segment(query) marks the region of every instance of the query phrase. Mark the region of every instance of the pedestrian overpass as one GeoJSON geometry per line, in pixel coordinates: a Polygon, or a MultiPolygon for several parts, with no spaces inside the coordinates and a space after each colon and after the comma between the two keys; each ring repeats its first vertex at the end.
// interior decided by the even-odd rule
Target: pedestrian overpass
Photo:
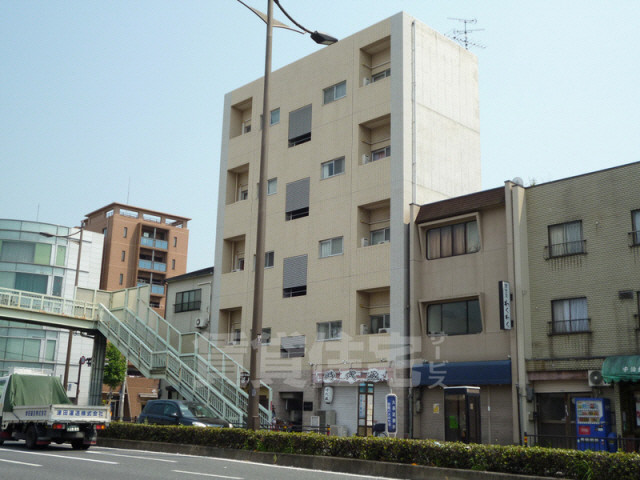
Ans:
{"type": "MultiPolygon", "coordinates": [[[[164,380],[186,399],[207,404],[221,417],[235,424],[247,424],[248,395],[244,388],[250,373],[236,361],[200,333],[181,333],[149,307],[149,285],[112,292],[77,288],[75,300],[4,288],[0,288],[0,319],[30,323],[88,332],[95,334],[89,397],[91,404],[101,404],[103,370],[105,361],[106,341],[114,344],[118,349],[145,377],[164,380]]],[[[263,425],[270,423],[270,410],[260,405],[260,420],[263,425]]],[[[267,391],[270,405],[272,394],[270,387],[262,383],[260,391],[267,391]]]]}

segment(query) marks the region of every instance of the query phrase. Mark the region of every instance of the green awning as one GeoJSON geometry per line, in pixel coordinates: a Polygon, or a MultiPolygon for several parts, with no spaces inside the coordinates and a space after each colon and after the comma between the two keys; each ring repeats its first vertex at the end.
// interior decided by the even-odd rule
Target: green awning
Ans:
{"type": "Polygon", "coordinates": [[[640,381],[640,355],[630,355],[626,356],[616,356],[608,357],[603,361],[602,372],[603,379],[607,382],[621,382],[619,381],[635,382],[640,381]]]}

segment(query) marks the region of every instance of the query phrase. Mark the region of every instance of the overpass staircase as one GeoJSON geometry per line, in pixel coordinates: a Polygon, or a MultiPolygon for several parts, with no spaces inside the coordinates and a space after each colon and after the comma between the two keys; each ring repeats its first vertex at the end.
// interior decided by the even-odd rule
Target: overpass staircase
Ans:
{"type": "MultiPolygon", "coordinates": [[[[217,415],[236,425],[247,425],[248,395],[246,389],[250,373],[239,363],[199,332],[181,333],[149,306],[149,285],[133,288],[112,292],[77,289],[75,301],[60,298],[6,289],[0,291],[0,306],[4,318],[48,324],[57,326],[98,330],[146,377],[164,380],[186,399],[208,404],[217,415]],[[85,322],[82,328],[77,322],[85,322]],[[40,316],[34,318],[34,311],[40,316]]],[[[260,405],[259,415],[261,425],[270,425],[270,410],[260,405]]],[[[261,381],[260,392],[267,395],[270,405],[272,396],[271,388],[261,381]]]]}

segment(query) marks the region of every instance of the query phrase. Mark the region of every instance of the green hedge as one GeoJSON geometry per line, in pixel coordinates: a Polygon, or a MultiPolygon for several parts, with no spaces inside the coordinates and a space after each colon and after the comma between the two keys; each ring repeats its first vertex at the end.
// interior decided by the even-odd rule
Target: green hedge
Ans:
{"type": "Polygon", "coordinates": [[[539,476],[569,478],[579,480],[640,480],[640,455],[631,453],[612,453],[513,446],[485,445],[469,445],[461,443],[369,437],[339,437],[308,433],[292,433],[261,431],[256,432],[240,429],[200,428],[177,426],[159,426],[113,422],[100,436],[110,438],[188,444],[266,452],[317,455],[392,462],[451,468],[467,469],[539,476]]]}

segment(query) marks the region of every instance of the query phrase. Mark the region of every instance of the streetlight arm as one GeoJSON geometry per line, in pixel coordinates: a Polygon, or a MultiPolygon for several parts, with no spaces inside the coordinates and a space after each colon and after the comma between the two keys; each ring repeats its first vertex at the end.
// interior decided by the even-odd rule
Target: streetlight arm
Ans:
{"type": "MultiPolygon", "coordinates": [[[[267,15],[260,11],[248,5],[241,0],[236,0],[250,10],[266,23],[268,23],[267,15]]],[[[280,28],[287,29],[293,31],[297,33],[304,34],[304,31],[297,30],[275,19],[272,19],[272,28],[280,28]]]]}
{"type": "Polygon", "coordinates": [[[312,39],[318,44],[329,45],[335,43],[339,40],[327,34],[316,31],[318,30],[312,32],[297,22],[288,13],[280,4],[279,0],[274,0],[274,2],[290,21],[292,21],[297,27],[301,29],[305,32],[310,34],[312,39]]]}

